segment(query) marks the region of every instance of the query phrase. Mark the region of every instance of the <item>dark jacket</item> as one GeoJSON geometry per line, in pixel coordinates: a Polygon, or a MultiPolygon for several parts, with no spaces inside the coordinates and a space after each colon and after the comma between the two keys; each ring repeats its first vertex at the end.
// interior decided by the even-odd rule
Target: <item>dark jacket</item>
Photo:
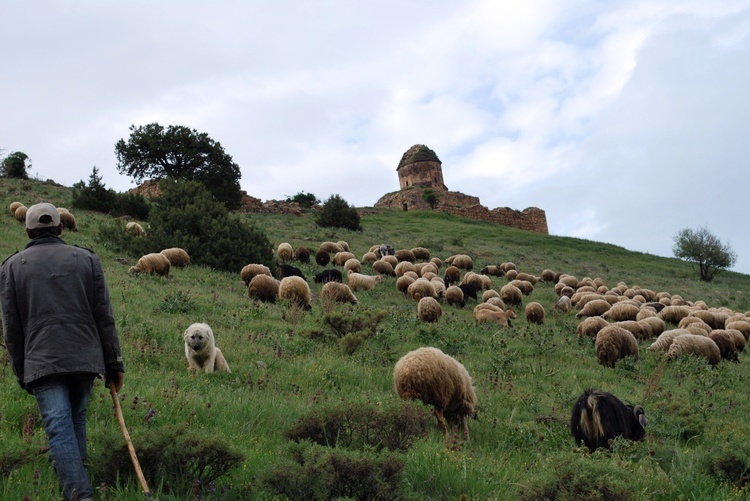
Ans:
{"type": "Polygon", "coordinates": [[[22,388],[34,381],[48,375],[71,373],[111,374],[124,371],[120,348],[109,294],[100,260],[91,250],[66,244],[60,237],[45,236],[30,241],[23,250],[8,257],[0,268],[0,303],[2,307],[3,334],[14,372],[22,388]]]}

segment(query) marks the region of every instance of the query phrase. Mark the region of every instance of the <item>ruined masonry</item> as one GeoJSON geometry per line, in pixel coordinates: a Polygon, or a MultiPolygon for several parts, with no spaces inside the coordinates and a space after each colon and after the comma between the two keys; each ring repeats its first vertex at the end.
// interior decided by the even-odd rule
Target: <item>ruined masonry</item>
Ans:
{"type": "Polygon", "coordinates": [[[491,210],[480,204],[479,198],[458,192],[449,191],[444,183],[441,162],[433,150],[423,145],[411,146],[403,155],[397,169],[400,191],[389,193],[379,199],[374,207],[408,210],[436,210],[448,212],[461,217],[487,221],[525,230],[548,234],[546,215],[543,210],[533,207],[520,211],[505,207],[491,210]],[[433,204],[428,201],[431,197],[433,204]]]}

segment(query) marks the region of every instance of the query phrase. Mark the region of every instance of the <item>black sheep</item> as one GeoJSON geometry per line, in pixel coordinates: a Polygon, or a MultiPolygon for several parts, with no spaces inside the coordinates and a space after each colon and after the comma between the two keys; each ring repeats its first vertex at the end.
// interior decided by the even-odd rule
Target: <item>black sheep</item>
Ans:
{"type": "Polygon", "coordinates": [[[620,436],[629,440],[640,441],[645,437],[645,428],[647,421],[643,407],[639,406],[626,405],[613,395],[592,388],[583,392],[574,405],[570,422],[571,432],[577,444],[584,443],[592,453],[598,448],[610,448],[610,441],[620,436]]]}
{"type": "Polygon", "coordinates": [[[342,283],[342,274],[339,270],[335,269],[326,269],[317,274],[314,275],[314,282],[318,283],[337,282],[342,283]]]}
{"type": "Polygon", "coordinates": [[[318,265],[323,266],[327,266],[330,261],[330,254],[326,251],[323,250],[319,250],[315,255],[315,260],[318,265]]]}
{"type": "Polygon", "coordinates": [[[306,277],[305,277],[300,269],[291,265],[285,264],[279,264],[277,268],[277,275],[279,279],[292,276],[296,276],[300,277],[306,281],[307,281],[306,277]]]}
{"type": "Polygon", "coordinates": [[[474,299],[477,303],[478,301],[477,293],[478,289],[476,285],[471,283],[460,284],[459,287],[462,291],[464,295],[465,302],[470,297],[474,299]]]}
{"type": "Polygon", "coordinates": [[[297,260],[303,263],[309,263],[310,261],[310,252],[306,247],[302,246],[297,248],[295,252],[295,256],[297,260]]]}

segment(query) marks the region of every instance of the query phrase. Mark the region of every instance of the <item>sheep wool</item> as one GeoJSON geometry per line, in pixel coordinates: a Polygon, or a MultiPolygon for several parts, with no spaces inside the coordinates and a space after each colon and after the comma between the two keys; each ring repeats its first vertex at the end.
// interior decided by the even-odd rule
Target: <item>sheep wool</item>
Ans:
{"type": "Polygon", "coordinates": [[[633,356],[637,361],[638,357],[638,345],[635,336],[629,331],[621,327],[614,325],[608,325],[600,330],[596,336],[595,347],[598,362],[603,366],[608,367],[614,367],[617,361],[627,356],[633,356]]]}
{"type": "Polygon", "coordinates": [[[452,357],[433,347],[423,347],[408,353],[399,359],[394,368],[394,389],[400,398],[405,399],[419,400],[428,405],[433,406],[439,429],[443,432],[446,440],[450,437],[446,421],[452,427],[460,427],[466,440],[470,439],[467,418],[474,415],[477,402],[472,379],[464,366],[452,357]]]}
{"type": "Polygon", "coordinates": [[[473,310],[473,315],[477,323],[497,323],[503,326],[507,327],[511,325],[510,320],[517,318],[517,315],[512,308],[505,311],[488,303],[481,303],[473,310]]]}
{"type": "Polygon", "coordinates": [[[435,298],[436,296],[433,284],[427,280],[423,278],[419,278],[413,283],[409,286],[407,292],[411,297],[417,301],[420,301],[422,298],[427,297],[435,298]]]}
{"type": "Polygon", "coordinates": [[[328,282],[323,285],[320,295],[322,299],[327,299],[334,302],[348,303],[357,305],[359,301],[347,284],[336,282],[328,282]]]}
{"type": "Polygon", "coordinates": [[[531,302],[526,305],[525,312],[526,319],[528,323],[543,324],[544,320],[545,312],[543,305],[537,302],[531,302]]]}
{"type": "Polygon", "coordinates": [[[64,229],[67,229],[71,231],[78,231],[75,217],[72,213],[65,211],[67,212],[60,212],[60,220],[62,225],[64,229]]]}
{"type": "Polygon", "coordinates": [[[395,254],[396,259],[400,262],[404,262],[404,261],[412,263],[416,263],[416,258],[413,252],[409,249],[398,249],[395,254]]]}
{"type": "Polygon", "coordinates": [[[351,271],[353,272],[357,272],[357,273],[361,272],[361,264],[359,260],[355,258],[349,258],[344,264],[344,271],[347,272],[351,271]]]}
{"type": "Polygon", "coordinates": [[[465,303],[464,300],[463,292],[458,286],[452,285],[446,288],[445,297],[446,302],[450,305],[457,305],[463,307],[465,303]]]}
{"type": "Polygon", "coordinates": [[[318,265],[322,266],[326,266],[329,264],[330,260],[330,253],[324,250],[320,250],[316,252],[315,256],[315,260],[318,265]]]}
{"type": "Polygon", "coordinates": [[[482,295],[482,303],[487,302],[490,298],[495,297],[500,298],[500,294],[495,290],[494,289],[490,289],[485,291],[484,291],[482,295]]]}
{"type": "Polygon", "coordinates": [[[15,216],[15,212],[17,208],[22,206],[24,205],[20,202],[16,201],[10,203],[9,207],[11,215],[15,216]]]}
{"type": "Polygon", "coordinates": [[[292,260],[294,256],[294,251],[292,246],[287,242],[283,242],[278,245],[277,252],[279,259],[283,262],[293,261],[292,260]]]}
{"type": "Polygon", "coordinates": [[[333,261],[334,265],[339,266],[344,266],[347,260],[352,259],[356,259],[356,257],[353,253],[346,251],[342,251],[334,254],[333,261]]]}
{"type": "Polygon", "coordinates": [[[279,286],[278,298],[283,301],[288,301],[297,305],[305,309],[311,309],[311,295],[308,283],[300,277],[296,276],[289,276],[282,279],[279,286]]]}
{"type": "Polygon", "coordinates": [[[378,259],[377,255],[373,252],[367,252],[363,255],[361,260],[362,264],[372,264],[378,261],[378,259]]]}
{"type": "Polygon", "coordinates": [[[674,338],[669,348],[667,355],[668,359],[672,360],[683,355],[703,357],[709,365],[715,365],[719,363],[721,359],[721,354],[719,348],[715,342],[710,337],[691,334],[682,334],[674,338]]]}
{"type": "Polygon", "coordinates": [[[446,289],[445,285],[443,281],[440,277],[436,276],[428,280],[432,285],[436,295],[437,299],[443,298],[445,295],[446,289]]]}
{"type": "Polygon", "coordinates": [[[562,313],[569,313],[572,308],[572,303],[569,297],[565,296],[561,296],[558,300],[553,307],[553,310],[558,311],[562,313]]]}
{"type": "Polygon", "coordinates": [[[417,307],[417,317],[424,322],[437,322],[442,315],[442,309],[440,304],[434,297],[424,297],[419,300],[417,307]]]}
{"type": "Polygon", "coordinates": [[[257,275],[262,274],[272,276],[270,269],[266,266],[261,264],[257,264],[253,263],[244,266],[241,271],[241,277],[247,286],[253,278],[257,275]]]}
{"type": "Polygon", "coordinates": [[[299,246],[295,251],[295,258],[299,261],[303,263],[309,263],[310,261],[310,252],[306,247],[302,246],[299,246]]]}
{"type": "Polygon", "coordinates": [[[394,269],[392,265],[386,261],[381,260],[377,260],[372,263],[372,269],[377,273],[383,275],[394,276],[396,275],[394,269]]]}
{"type": "Polygon", "coordinates": [[[145,235],[145,231],[143,227],[139,223],[132,221],[126,223],[125,228],[125,232],[133,236],[137,237],[145,235]]]}
{"type": "Polygon", "coordinates": [[[160,252],[170,261],[171,266],[184,267],[190,264],[190,258],[188,254],[184,249],[177,247],[170,248],[164,249],[160,252]]]}
{"type": "Polygon", "coordinates": [[[327,253],[335,253],[344,251],[344,250],[339,243],[327,241],[320,244],[318,251],[323,251],[327,253]]]}
{"type": "Polygon", "coordinates": [[[715,342],[720,351],[720,355],[723,360],[738,361],[738,349],[728,333],[723,330],[714,330],[709,334],[709,338],[715,342]]]}
{"type": "Polygon", "coordinates": [[[152,253],[142,256],[135,265],[128,270],[128,273],[144,273],[161,275],[165,277],[169,275],[170,267],[170,262],[167,257],[160,253],[152,253]]]}
{"type": "Polygon", "coordinates": [[[463,254],[457,254],[449,258],[449,264],[456,267],[460,269],[469,270],[469,271],[473,269],[473,260],[470,256],[463,254]]]}
{"type": "Polygon", "coordinates": [[[662,332],[657,338],[647,349],[648,351],[664,352],[668,351],[675,337],[676,337],[682,334],[690,334],[690,331],[683,329],[677,328],[679,329],[673,329],[662,332]]]}
{"type": "Polygon", "coordinates": [[[406,272],[411,271],[415,271],[415,267],[413,263],[406,261],[402,261],[395,264],[394,271],[396,276],[403,276],[406,272]]]}
{"type": "Polygon", "coordinates": [[[423,247],[415,247],[411,249],[412,254],[415,256],[416,260],[423,261],[430,261],[431,256],[429,250],[423,247]]]}
{"type": "Polygon", "coordinates": [[[600,316],[611,308],[611,306],[606,300],[600,299],[596,299],[586,303],[585,305],[576,315],[577,318],[587,317],[594,316],[600,316]]]}
{"type": "Polygon", "coordinates": [[[25,219],[28,208],[26,206],[22,205],[15,209],[14,214],[13,212],[14,217],[18,222],[25,223],[25,219]]]}
{"type": "Polygon", "coordinates": [[[586,318],[577,325],[577,334],[582,337],[596,338],[598,332],[609,324],[606,320],[599,316],[594,316],[586,318]]]}
{"type": "Polygon", "coordinates": [[[396,282],[396,286],[397,290],[405,295],[408,293],[408,288],[411,284],[415,282],[416,279],[410,276],[405,275],[397,278],[396,282]]]}
{"type": "Polygon", "coordinates": [[[382,277],[378,275],[371,276],[353,272],[348,273],[348,284],[352,291],[364,290],[365,291],[373,290],[375,288],[376,284],[382,282],[382,277]]]}
{"type": "Polygon", "coordinates": [[[619,302],[613,305],[614,306],[600,316],[611,321],[617,322],[629,320],[635,320],[641,308],[631,303],[623,302],[619,302]]]}
{"type": "Polygon", "coordinates": [[[500,292],[500,296],[504,303],[513,306],[521,306],[523,299],[523,295],[520,289],[514,285],[509,283],[502,286],[500,292]]]}
{"type": "Polygon", "coordinates": [[[258,274],[251,279],[248,286],[248,296],[253,299],[256,299],[263,302],[275,303],[278,296],[280,282],[275,278],[269,275],[263,274],[258,274]]]}

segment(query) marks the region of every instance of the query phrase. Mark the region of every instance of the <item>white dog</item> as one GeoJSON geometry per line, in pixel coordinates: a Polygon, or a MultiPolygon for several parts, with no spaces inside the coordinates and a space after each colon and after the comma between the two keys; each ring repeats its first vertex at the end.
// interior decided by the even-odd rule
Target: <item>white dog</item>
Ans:
{"type": "Polygon", "coordinates": [[[193,323],[184,331],[183,336],[185,344],[185,352],[188,363],[188,369],[192,371],[204,370],[207,374],[216,371],[222,371],[231,372],[229,367],[220,349],[215,346],[215,341],[213,332],[209,325],[204,323],[193,323]]]}

